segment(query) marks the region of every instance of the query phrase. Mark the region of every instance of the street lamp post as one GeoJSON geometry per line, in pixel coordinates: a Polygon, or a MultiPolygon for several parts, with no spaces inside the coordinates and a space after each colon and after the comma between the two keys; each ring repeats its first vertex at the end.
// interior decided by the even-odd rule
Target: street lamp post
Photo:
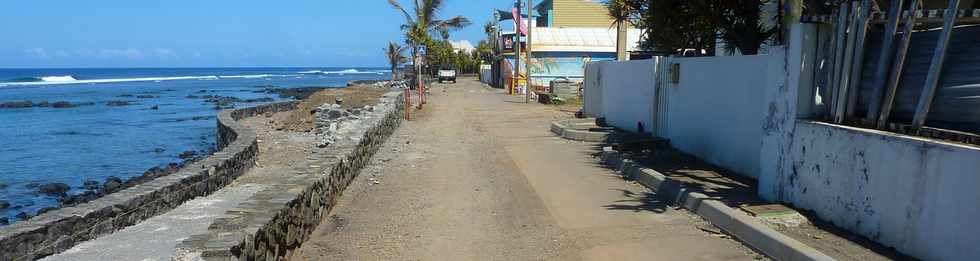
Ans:
{"type": "Polygon", "coordinates": [[[532,47],[533,15],[532,14],[533,0],[527,0],[527,15],[528,17],[527,22],[528,26],[527,37],[527,62],[525,63],[526,69],[526,76],[525,99],[525,103],[530,103],[530,94],[532,85],[531,76],[532,78],[531,71],[532,47]]]}

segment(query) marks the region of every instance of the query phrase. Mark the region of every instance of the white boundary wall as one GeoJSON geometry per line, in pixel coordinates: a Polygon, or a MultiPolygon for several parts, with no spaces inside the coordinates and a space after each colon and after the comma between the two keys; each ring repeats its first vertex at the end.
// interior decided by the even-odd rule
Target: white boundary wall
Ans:
{"type": "Polygon", "coordinates": [[[672,145],[680,150],[694,155],[708,162],[725,168],[747,177],[758,178],[760,154],[765,111],[765,88],[777,88],[782,75],[783,48],[773,48],[770,55],[711,57],[685,57],[668,59],[667,66],[679,66],[679,80],[676,84],[667,76],[664,92],[667,98],[666,112],[660,112],[661,117],[667,117],[661,136],[670,140],[672,145]]]}
{"type": "Polygon", "coordinates": [[[592,62],[587,65],[586,70],[584,111],[588,117],[605,117],[608,124],[627,131],[639,132],[638,123],[642,124],[644,133],[652,133],[655,127],[655,112],[657,63],[664,59],[659,57],[654,59],[617,62],[613,61],[592,62]]]}
{"type": "Polygon", "coordinates": [[[922,260],[980,260],[980,206],[980,148],[878,131],[803,120],[807,115],[808,101],[812,100],[811,78],[813,67],[808,65],[814,51],[803,31],[814,31],[813,24],[793,27],[791,46],[787,56],[787,64],[804,64],[787,73],[787,88],[767,89],[767,107],[759,181],[759,194],[769,200],[790,203],[797,207],[813,211],[822,219],[922,260]]]}

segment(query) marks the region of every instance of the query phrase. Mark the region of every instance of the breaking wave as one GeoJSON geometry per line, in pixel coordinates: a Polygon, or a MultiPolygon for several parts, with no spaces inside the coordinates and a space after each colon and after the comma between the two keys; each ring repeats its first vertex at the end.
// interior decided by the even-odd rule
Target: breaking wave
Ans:
{"type": "Polygon", "coordinates": [[[55,76],[33,77],[13,79],[8,82],[0,82],[0,87],[7,86],[32,86],[55,85],[82,84],[116,83],[131,82],[153,82],[183,80],[208,80],[231,79],[254,79],[274,77],[288,77],[297,75],[283,75],[261,74],[259,75],[252,75],[204,76],[186,76],[164,77],[119,78],[117,79],[78,79],[71,75],[61,76],[55,76]]]}
{"type": "Polygon", "coordinates": [[[367,70],[363,71],[355,69],[345,69],[347,70],[335,71],[327,71],[315,70],[299,72],[297,73],[302,74],[307,74],[328,75],[336,75],[359,74],[382,74],[386,72],[390,72],[390,70],[367,70]]]}

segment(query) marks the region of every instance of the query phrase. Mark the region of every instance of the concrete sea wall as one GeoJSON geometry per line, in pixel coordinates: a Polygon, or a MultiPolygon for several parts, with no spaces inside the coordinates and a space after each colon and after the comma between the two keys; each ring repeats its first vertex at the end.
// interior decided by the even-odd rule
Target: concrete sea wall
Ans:
{"type": "MultiPolygon", "coordinates": [[[[355,121],[347,121],[341,131],[330,134],[331,143],[327,147],[317,149],[307,159],[308,165],[294,167],[292,171],[282,174],[282,178],[265,190],[257,193],[241,204],[233,211],[226,212],[224,217],[213,222],[206,233],[192,236],[179,244],[174,260],[277,260],[288,259],[292,254],[309,236],[327,215],[346,188],[384,142],[401,123],[404,111],[403,97],[398,91],[384,95],[379,104],[367,110],[362,110],[355,121]]],[[[332,117],[317,114],[317,129],[324,129],[332,117]]]]}
{"type": "Polygon", "coordinates": [[[822,219],[912,256],[926,260],[980,260],[980,249],[976,245],[980,240],[975,224],[980,218],[980,208],[975,207],[980,198],[980,148],[879,131],[801,120],[796,123],[794,134],[778,161],[767,164],[781,168],[764,189],[767,197],[813,211],[822,219]]]}
{"type": "Polygon", "coordinates": [[[206,159],[186,166],[177,173],[155,179],[109,195],[93,201],[44,213],[28,220],[0,228],[0,260],[33,260],[64,251],[82,242],[99,237],[138,223],[146,219],[168,211],[193,198],[208,195],[228,184],[253,166],[258,151],[256,134],[240,124],[235,120],[263,113],[290,110],[296,107],[297,102],[285,102],[238,110],[222,111],[218,116],[218,142],[220,151],[206,159]]]}

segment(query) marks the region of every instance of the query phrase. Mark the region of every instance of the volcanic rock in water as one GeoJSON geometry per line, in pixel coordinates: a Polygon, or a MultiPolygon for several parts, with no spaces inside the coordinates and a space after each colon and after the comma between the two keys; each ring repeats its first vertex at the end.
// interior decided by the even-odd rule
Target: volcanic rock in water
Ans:
{"type": "Polygon", "coordinates": [[[0,200],[0,210],[9,208],[12,205],[8,202],[3,200],[0,200]]]}
{"type": "Polygon", "coordinates": [[[34,104],[34,106],[39,107],[49,107],[52,105],[47,101],[41,101],[40,103],[36,104],[34,104]]]}
{"type": "Polygon", "coordinates": [[[65,196],[68,191],[69,191],[71,187],[64,183],[49,183],[38,188],[39,192],[46,194],[50,196],[65,196]]]}
{"type": "Polygon", "coordinates": [[[98,190],[100,186],[99,182],[98,182],[94,180],[88,180],[83,183],[83,187],[87,190],[98,190]]]}
{"type": "Polygon", "coordinates": [[[0,218],[0,225],[9,225],[9,221],[8,218],[3,217],[5,218],[0,218]]]}
{"type": "Polygon", "coordinates": [[[178,156],[178,157],[182,159],[188,159],[193,157],[197,155],[197,153],[193,151],[186,151],[182,153],[178,156]]]}
{"type": "Polygon", "coordinates": [[[34,104],[30,101],[11,101],[13,102],[8,102],[0,103],[0,108],[29,108],[34,106],[34,104]]]}
{"type": "Polygon", "coordinates": [[[109,193],[114,192],[119,189],[122,185],[123,181],[119,178],[114,176],[109,176],[103,184],[103,189],[104,193],[109,193]]]}
{"type": "Polygon", "coordinates": [[[94,191],[87,191],[80,194],[67,197],[62,199],[61,201],[63,205],[69,205],[67,206],[75,205],[91,201],[99,198],[102,195],[94,191]]]}
{"type": "Polygon", "coordinates": [[[21,220],[28,220],[31,216],[29,215],[25,212],[19,212],[15,217],[21,220]]]}
{"type": "Polygon", "coordinates": [[[159,106],[155,105],[155,106],[150,107],[151,110],[159,110],[159,106]]]}
{"type": "Polygon", "coordinates": [[[59,101],[51,104],[50,106],[54,108],[73,108],[78,106],[76,105],[66,101],[59,101]]]}
{"type": "Polygon", "coordinates": [[[44,213],[52,211],[58,209],[54,207],[45,207],[41,209],[37,212],[37,215],[40,215],[44,213]]]}
{"type": "Polygon", "coordinates": [[[119,106],[127,106],[132,105],[132,103],[128,101],[110,101],[106,102],[107,107],[108,106],[118,107],[119,106]]]}
{"type": "Polygon", "coordinates": [[[148,99],[157,98],[157,96],[149,95],[140,95],[136,96],[136,98],[143,99],[148,99]]]}

